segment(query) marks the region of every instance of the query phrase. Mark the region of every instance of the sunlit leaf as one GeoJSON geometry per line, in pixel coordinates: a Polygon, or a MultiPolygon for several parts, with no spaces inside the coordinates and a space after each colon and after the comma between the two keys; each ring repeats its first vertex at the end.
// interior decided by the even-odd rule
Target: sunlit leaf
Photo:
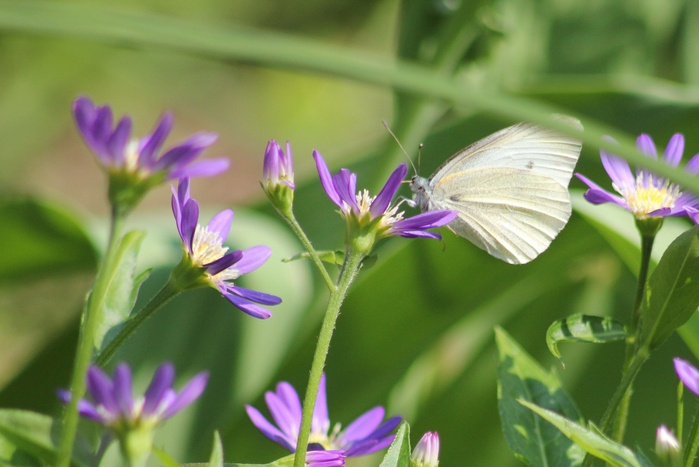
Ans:
{"type": "Polygon", "coordinates": [[[223,450],[222,444],[219,432],[215,430],[214,435],[214,441],[212,450],[208,466],[211,467],[223,467],[224,463],[224,459],[223,450]]]}
{"type": "Polygon", "coordinates": [[[399,427],[394,440],[383,459],[379,467],[409,467],[410,463],[411,446],[410,445],[410,425],[404,420],[399,427]]]}
{"type": "Polygon", "coordinates": [[[546,335],[546,342],[552,354],[561,360],[561,355],[558,349],[558,342],[565,342],[606,343],[625,339],[627,335],[623,324],[611,318],[579,314],[570,316],[566,318],[555,321],[548,329],[546,335]]]}

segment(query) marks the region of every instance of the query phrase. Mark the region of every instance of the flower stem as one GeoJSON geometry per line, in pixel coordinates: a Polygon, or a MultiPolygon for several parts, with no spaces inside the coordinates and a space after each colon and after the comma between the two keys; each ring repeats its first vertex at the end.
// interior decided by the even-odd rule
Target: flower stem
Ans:
{"type": "Polygon", "coordinates": [[[118,244],[120,240],[119,235],[123,218],[123,212],[114,208],[112,215],[109,238],[103,260],[97,272],[93,287],[86,300],[82,315],[79,338],[70,388],[72,397],[63,414],[62,429],[59,442],[56,467],[68,467],[72,456],[73,445],[77,430],[78,418],[77,402],[84,396],[86,388],[86,373],[93,356],[94,338],[96,331],[101,319],[101,312],[110,281],[118,268],[118,264],[114,264],[118,244]]]}
{"type": "Polygon", "coordinates": [[[304,400],[302,421],[298,438],[294,467],[304,467],[313,412],[315,407],[316,399],[331,340],[340,309],[349,288],[361,266],[361,262],[366,257],[364,253],[358,252],[354,249],[348,248],[343,266],[339,278],[337,287],[333,287],[317,343],[304,400]]]}
{"type": "Polygon", "coordinates": [[[299,239],[315,264],[328,288],[332,293],[336,288],[326,269],[317,253],[305,233],[296,219],[292,211],[288,209],[288,212],[282,213],[280,212],[282,216],[287,222],[293,231],[299,239]]]}
{"type": "Polygon", "coordinates": [[[144,322],[154,313],[182,291],[173,284],[169,279],[168,281],[158,293],[137,313],[127,321],[125,325],[98,356],[95,363],[102,367],[107,364],[116,352],[123,344],[138,328],[144,322]]]}
{"type": "MultiPolygon", "coordinates": [[[[699,405],[698,410],[694,417],[691,430],[688,438],[688,442],[692,444],[687,445],[688,449],[685,450],[685,454],[684,463],[685,467],[692,467],[698,451],[699,449],[699,405]]],[[[681,443],[681,438],[678,438],[680,441],[681,443]]]]}

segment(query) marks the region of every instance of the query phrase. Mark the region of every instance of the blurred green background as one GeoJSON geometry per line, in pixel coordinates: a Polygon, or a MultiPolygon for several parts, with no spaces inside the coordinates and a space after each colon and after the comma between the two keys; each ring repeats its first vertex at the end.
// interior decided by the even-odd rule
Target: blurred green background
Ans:
{"type": "MultiPolygon", "coordinates": [[[[380,123],[386,119],[414,159],[418,143],[424,143],[421,172],[425,177],[455,151],[514,121],[486,114],[481,108],[458,106],[318,72],[265,66],[265,58],[241,61],[167,44],[183,24],[216,31],[268,30],[350,50],[388,63],[400,59],[435,69],[469,88],[548,104],[580,119],[591,118],[632,135],[649,132],[661,148],[675,131],[686,134],[688,155],[699,153],[699,3],[688,0],[435,0],[229,1],[116,0],[46,3],[0,1],[0,197],[0,405],[60,414],[54,388],[67,385],[77,334],[77,316],[104,241],[106,222],[105,178],[74,128],[70,108],[75,96],[84,95],[133,117],[136,135],[149,133],[163,109],[174,111],[176,121],[171,143],[202,129],[221,135],[208,154],[231,157],[232,169],[217,178],[193,182],[193,195],[205,209],[204,219],[227,206],[237,211],[230,243],[238,249],[265,242],[275,254],[263,268],[242,279],[241,284],[283,297],[271,320],[259,322],[230,307],[214,290],[192,291],[165,307],[132,338],[118,356],[138,369],[136,383],[143,389],[160,360],[174,360],[183,379],[207,368],[212,374],[204,399],[165,425],[157,442],[182,463],[207,460],[214,428],[222,432],[227,462],[269,462],[285,453],[254,429],[242,409],[246,402],[262,409],[264,393],[282,379],[304,389],[327,293],[309,263],[280,261],[299,252],[301,246],[268,207],[258,183],[267,140],[291,141],[297,178],[296,214],[318,249],[341,248],[344,227],[318,183],[310,153],[318,148],[334,170],[347,166],[359,173],[359,186],[377,192],[389,171],[405,159],[380,123]],[[163,46],[145,40],[108,38],[102,27],[84,28],[94,16],[106,22],[122,13],[133,14],[147,28],[154,17],[170,25],[151,29],[163,46]]],[[[545,331],[552,321],[573,313],[612,315],[626,322],[634,292],[635,268],[616,251],[621,245],[600,234],[599,226],[631,221],[619,209],[591,224],[588,217],[602,214],[577,202],[585,216],[576,213],[550,249],[528,266],[508,266],[445,231],[445,241],[391,239],[382,243],[377,264],[361,274],[343,308],[327,365],[330,419],[346,424],[374,405],[387,405],[390,414],[403,414],[411,424],[414,443],[425,430],[440,431],[443,465],[496,466],[520,465],[505,445],[497,412],[493,324],[500,323],[546,367],[555,366],[585,416],[598,420],[620,377],[623,344],[561,346],[567,367],[563,370],[545,348],[545,331]]],[[[694,358],[680,337],[674,335],[644,368],[637,383],[627,441],[649,452],[659,423],[674,425],[675,379],[670,357],[694,358]]],[[[155,269],[141,292],[139,304],[156,292],[180,257],[179,239],[170,213],[169,186],[152,192],[130,221],[148,232],[139,267],[155,269]]],[[[595,148],[585,146],[577,170],[609,188],[595,148]]],[[[691,346],[699,339],[699,326],[691,320],[682,335],[691,346]]],[[[377,456],[352,460],[351,467],[378,465],[377,456]]],[[[666,228],[670,237],[690,225],[682,220],[666,228]]],[[[572,189],[579,192],[583,185],[574,179],[572,189]]]]}

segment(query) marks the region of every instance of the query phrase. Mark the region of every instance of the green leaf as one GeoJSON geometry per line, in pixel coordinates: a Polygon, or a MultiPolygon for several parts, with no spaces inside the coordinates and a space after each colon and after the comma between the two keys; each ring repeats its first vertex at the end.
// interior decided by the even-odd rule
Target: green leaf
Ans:
{"type": "MultiPolygon", "coordinates": [[[[344,251],[340,250],[321,250],[316,252],[321,260],[322,261],[331,264],[341,266],[344,261],[344,251]]],[[[286,263],[294,261],[301,259],[310,259],[310,254],[307,252],[302,252],[291,257],[282,259],[282,262],[286,263]]]]}
{"type": "Polygon", "coordinates": [[[95,348],[101,350],[108,344],[107,333],[127,320],[136,300],[140,287],[150,273],[149,269],[134,277],[138,255],[145,233],[141,231],[134,230],[124,235],[119,244],[115,259],[115,264],[111,266],[111,276],[101,312],[102,319],[95,334],[95,348]]]}
{"type": "Polygon", "coordinates": [[[218,431],[214,431],[214,442],[211,454],[209,461],[209,467],[224,467],[224,462],[223,449],[220,435],[218,431]]]}
{"type": "Polygon", "coordinates": [[[579,420],[580,416],[574,404],[564,392],[556,375],[551,372],[547,372],[535,361],[501,328],[496,327],[495,331],[500,360],[498,371],[498,402],[502,426],[508,444],[517,457],[533,466],[576,466],[581,464],[584,457],[584,452],[552,426],[543,422],[518,402],[524,400],[547,408],[579,420]]]}
{"type": "Polygon", "coordinates": [[[576,314],[563,319],[554,321],[548,329],[546,335],[546,342],[552,354],[562,361],[561,355],[558,349],[558,343],[564,341],[571,342],[604,343],[617,341],[625,339],[627,336],[624,326],[621,322],[610,318],[580,314],[576,314]]]}
{"type": "Polygon", "coordinates": [[[388,450],[379,467],[410,467],[410,462],[411,447],[410,444],[410,425],[404,420],[399,427],[395,438],[388,450]]]}
{"type": "MultiPolygon", "coordinates": [[[[55,464],[57,452],[57,446],[53,435],[55,422],[53,418],[36,412],[14,409],[0,409],[0,435],[12,443],[19,449],[49,464],[55,464]]],[[[70,464],[76,466],[88,465],[74,458],[70,464]]]]}
{"type": "Polygon", "coordinates": [[[641,342],[651,350],[656,348],[664,342],[674,331],[688,320],[699,305],[699,229],[694,227],[681,235],[670,245],[663,255],[658,265],[649,279],[641,311],[642,316],[641,327],[641,342]]]}
{"type": "Polygon", "coordinates": [[[152,451],[163,465],[163,467],[180,467],[180,464],[175,460],[168,454],[163,450],[153,447],[152,451]]]}
{"type": "Polygon", "coordinates": [[[613,466],[626,467],[644,467],[649,465],[643,456],[638,456],[629,449],[611,440],[601,433],[599,429],[592,424],[587,428],[574,421],[568,419],[553,411],[545,409],[527,401],[519,400],[522,405],[528,408],[555,426],[562,433],[591,454],[605,461],[613,466]]]}

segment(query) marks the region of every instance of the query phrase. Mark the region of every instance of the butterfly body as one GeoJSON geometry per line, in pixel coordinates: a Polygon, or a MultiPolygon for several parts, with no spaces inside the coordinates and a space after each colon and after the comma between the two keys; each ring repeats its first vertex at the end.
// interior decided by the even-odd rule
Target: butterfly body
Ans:
{"type": "MultiPolygon", "coordinates": [[[[509,263],[520,264],[529,262],[545,250],[567,222],[571,214],[570,198],[567,187],[581,149],[581,141],[537,125],[521,123],[500,131],[462,150],[449,159],[428,179],[417,176],[412,178],[413,203],[424,211],[453,210],[458,212],[458,217],[448,225],[450,229],[492,255],[509,263]]],[[[558,118],[573,126],[582,128],[578,121],[569,117],[558,116],[558,118]]]]}

